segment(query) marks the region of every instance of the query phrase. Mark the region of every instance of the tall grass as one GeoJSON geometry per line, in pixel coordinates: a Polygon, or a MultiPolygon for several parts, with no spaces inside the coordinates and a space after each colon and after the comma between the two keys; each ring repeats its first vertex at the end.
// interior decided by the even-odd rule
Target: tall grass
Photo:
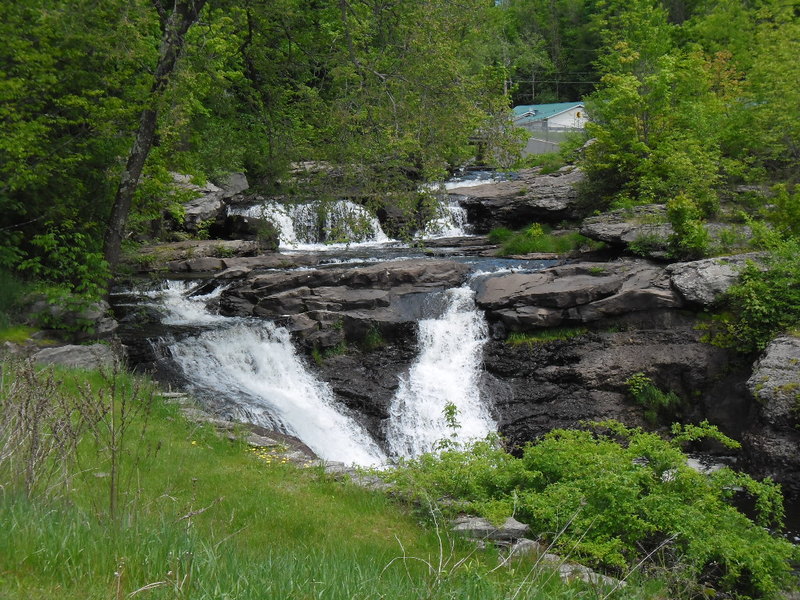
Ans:
{"type": "Polygon", "coordinates": [[[534,223],[525,229],[515,232],[505,228],[498,228],[491,231],[488,237],[491,242],[502,245],[497,254],[501,256],[529,254],[533,253],[553,253],[560,254],[569,253],[581,249],[596,249],[603,245],[588,239],[575,231],[569,232],[553,233],[549,226],[534,223]]]}
{"type": "MultiPolygon", "coordinates": [[[[605,593],[581,583],[563,584],[555,573],[523,558],[498,569],[497,551],[477,551],[472,543],[448,537],[444,528],[421,527],[419,518],[381,493],[330,479],[320,469],[261,459],[240,442],[184,420],[175,407],[150,394],[148,386],[123,373],[102,374],[77,371],[31,372],[25,366],[5,363],[0,388],[0,411],[11,411],[11,385],[31,384],[79,408],[70,413],[73,422],[82,418],[87,393],[107,407],[94,425],[87,426],[72,454],[52,453],[47,460],[65,462],[70,471],[59,486],[37,487],[30,494],[17,462],[0,459],[0,522],[5,527],[0,539],[0,597],[5,599],[118,600],[125,598],[182,599],[366,599],[525,598],[530,599],[603,597],[605,593]],[[109,435],[95,436],[92,428],[108,427],[112,415],[127,431],[112,450],[109,435]],[[129,413],[122,415],[122,398],[108,395],[128,393],[129,413]],[[110,510],[109,492],[116,485],[116,512],[110,510]],[[110,478],[114,452],[117,463],[116,484],[110,478]]],[[[53,432],[48,421],[42,419],[39,434],[43,439],[53,432]]],[[[625,597],[645,597],[643,590],[626,590],[625,597]]],[[[1,442],[11,433],[0,425],[1,442]]]]}

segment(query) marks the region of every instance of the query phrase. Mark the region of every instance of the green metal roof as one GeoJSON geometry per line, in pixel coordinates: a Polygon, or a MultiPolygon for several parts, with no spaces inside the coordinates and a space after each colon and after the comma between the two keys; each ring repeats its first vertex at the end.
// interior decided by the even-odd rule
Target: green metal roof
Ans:
{"type": "Polygon", "coordinates": [[[527,122],[532,122],[546,119],[576,107],[584,107],[583,102],[567,102],[563,103],[559,103],[532,105],[521,105],[513,107],[512,111],[514,123],[521,124],[527,122]]]}

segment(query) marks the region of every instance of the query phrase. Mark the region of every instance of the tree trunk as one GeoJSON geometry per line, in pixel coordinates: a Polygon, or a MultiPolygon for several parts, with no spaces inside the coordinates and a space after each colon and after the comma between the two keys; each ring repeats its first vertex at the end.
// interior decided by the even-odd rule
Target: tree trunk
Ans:
{"type": "Polygon", "coordinates": [[[119,262],[122,239],[133,199],[145,162],[152,147],[156,129],[157,117],[157,103],[166,88],[184,45],[185,35],[195,21],[207,0],[175,0],[172,11],[168,13],[161,5],[160,0],[152,0],[161,17],[162,38],[158,62],[149,99],[149,107],[142,111],[138,130],[124,170],[122,174],[106,230],[104,242],[104,257],[112,268],[119,262]]]}

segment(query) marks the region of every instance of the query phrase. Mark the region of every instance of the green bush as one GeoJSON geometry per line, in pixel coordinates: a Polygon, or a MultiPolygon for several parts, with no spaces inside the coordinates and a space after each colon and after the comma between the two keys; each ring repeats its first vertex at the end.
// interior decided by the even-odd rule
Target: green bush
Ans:
{"type": "Polygon", "coordinates": [[[782,242],[774,242],[765,265],[750,262],[743,268],[738,283],[729,288],[721,302],[721,312],[714,317],[707,338],[714,344],[747,353],[763,350],[775,336],[800,326],[800,249],[800,240],[795,239],[782,242]]]}
{"type": "Polygon", "coordinates": [[[540,174],[549,174],[557,171],[566,164],[565,157],[559,152],[530,155],[521,161],[521,168],[541,167],[540,174]]]}
{"type": "Polygon", "coordinates": [[[711,240],[703,219],[703,213],[694,201],[684,194],[679,194],[667,202],[667,215],[674,232],[670,242],[672,254],[683,259],[696,259],[709,255],[711,240]]]}
{"type": "Polygon", "coordinates": [[[30,290],[30,286],[13,274],[7,271],[0,269],[0,298],[0,328],[6,328],[13,324],[18,317],[24,297],[30,290]]]}
{"type": "Polygon", "coordinates": [[[488,235],[488,238],[491,243],[498,244],[503,243],[507,241],[514,236],[514,232],[508,228],[502,227],[491,230],[488,235]]]}
{"type": "Polygon", "coordinates": [[[583,247],[595,248],[602,245],[591,241],[577,232],[567,232],[559,235],[553,234],[551,228],[537,223],[533,223],[525,229],[514,233],[506,229],[494,230],[494,237],[502,246],[498,253],[500,256],[528,254],[533,253],[567,253],[583,247]]]}
{"type": "Polygon", "coordinates": [[[670,420],[674,419],[682,404],[682,400],[672,391],[666,392],[661,391],[645,373],[638,372],[634,374],[625,381],[628,391],[637,403],[644,407],[644,417],[652,424],[657,423],[660,417],[670,420]]]}
{"type": "Polygon", "coordinates": [[[487,440],[464,451],[448,450],[437,456],[426,455],[387,475],[399,489],[413,497],[442,498],[453,512],[466,511],[500,520],[512,514],[529,525],[540,539],[562,555],[625,575],[641,561],[684,572],[682,582],[701,579],[737,597],[774,597],[792,581],[790,561],[800,558],[799,550],[784,539],[772,536],[763,526],[781,523],[783,509],[779,487],[768,480],[760,482],[726,468],[708,477],[689,468],[679,445],[706,436],[736,445],[707,423],[696,426],[673,426],[673,440],[667,441],[655,434],[627,428],[616,422],[595,423],[593,430],[556,430],[523,449],[521,458],[515,458],[487,440]],[[730,503],[738,488],[754,498],[758,515],[755,524],[730,503]]]}

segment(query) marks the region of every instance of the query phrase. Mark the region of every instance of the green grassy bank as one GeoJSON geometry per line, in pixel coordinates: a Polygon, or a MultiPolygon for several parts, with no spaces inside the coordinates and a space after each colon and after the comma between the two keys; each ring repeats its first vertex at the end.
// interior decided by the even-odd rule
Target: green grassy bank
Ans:
{"type": "MultiPolygon", "coordinates": [[[[451,539],[444,528],[382,494],[329,478],[317,467],[293,464],[280,458],[186,421],[176,407],[162,400],[151,386],[123,373],[113,375],[74,371],[34,371],[18,363],[2,363],[0,431],[3,451],[0,457],[0,598],[76,600],[138,598],[213,599],[500,598],[604,598],[609,591],[579,583],[567,585],[529,557],[500,567],[495,550],[478,551],[465,541],[451,539]]],[[[612,597],[651,598],[642,587],[630,586],[612,597]]]]}

